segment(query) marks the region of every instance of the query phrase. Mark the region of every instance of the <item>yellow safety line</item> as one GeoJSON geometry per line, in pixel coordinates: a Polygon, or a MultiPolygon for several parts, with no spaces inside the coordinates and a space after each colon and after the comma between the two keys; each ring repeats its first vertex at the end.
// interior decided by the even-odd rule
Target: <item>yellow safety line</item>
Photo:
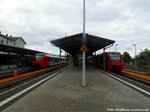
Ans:
{"type": "Polygon", "coordinates": [[[137,73],[131,72],[132,71],[123,70],[122,73],[126,73],[125,74],[134,76],[140,78],[147,80],[150,80],[150,76],[145,75],[137,73]]]}

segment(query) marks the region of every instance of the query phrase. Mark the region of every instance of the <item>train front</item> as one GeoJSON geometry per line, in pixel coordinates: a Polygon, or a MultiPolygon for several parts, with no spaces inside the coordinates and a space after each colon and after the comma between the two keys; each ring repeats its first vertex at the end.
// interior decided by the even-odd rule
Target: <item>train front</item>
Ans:
{"type": "Polygon", "coordinates": [[[43,61],[43,60],[45,56],[43,53],[38,53],[34,55],[33,58],[32,67],[35,68],[44,68],[45,66],[44,62],[43,61]]]}
{"type": "Polygon", "coordinates": [[[122,72],[120,71],[124,69],[124,64],[121,54],[118,52],[109,52],[108,55],[109,59],[107,61],[107,66],[108,70],[115,72],[122,72]]]}

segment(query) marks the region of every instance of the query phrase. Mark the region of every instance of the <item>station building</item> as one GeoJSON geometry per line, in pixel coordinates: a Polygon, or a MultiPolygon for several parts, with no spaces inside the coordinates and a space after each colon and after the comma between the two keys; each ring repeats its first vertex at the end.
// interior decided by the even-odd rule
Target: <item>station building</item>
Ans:
{"type": "Polygon", "coordinates": [[[0,44],[3,44],[12,46],[16,47],[25,48],[26,43],[24,39],[21,37],[12,37],[12,35],[8,36],[8,34],[5,35],[1,34],[1,31],[0,34],[0,44]]]}
{"type": "Polygon", "coordinates": [[[32,56],[37,53],[40,53],[40,51],[33,50],[25,48],[26,43],[27,44],[23,38],[21,37],[16,37],[8,36],[8,34],[5,35],[1,33],[1,30],[0,32],[0,71],[3,70],[11,68],[16,68],[20,67],[31,66],[32,62],[32,56]]]}

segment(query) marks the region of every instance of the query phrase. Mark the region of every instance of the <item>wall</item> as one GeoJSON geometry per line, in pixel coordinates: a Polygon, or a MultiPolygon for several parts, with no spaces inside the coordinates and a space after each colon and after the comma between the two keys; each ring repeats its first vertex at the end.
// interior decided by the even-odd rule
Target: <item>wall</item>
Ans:
{"type": "Polygon", "coordinates": [[[22,40],[23,39],[19,39],[15,41],[15,46],[18,47],[24,48],[25,46],[25,45],[22,40]]]}
{"type": "Polygon", "coordinates": [[[0,37],[0,44],[6,44],[7,41],[6,38],[5,38],[1,36],[0,37]]]}

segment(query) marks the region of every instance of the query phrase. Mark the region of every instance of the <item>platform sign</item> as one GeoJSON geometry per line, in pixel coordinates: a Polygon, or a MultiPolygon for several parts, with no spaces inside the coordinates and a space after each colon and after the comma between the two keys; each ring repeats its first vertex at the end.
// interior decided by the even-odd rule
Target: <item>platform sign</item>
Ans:
{"type": "Polygon", "coordinates": [[[82,44],[81,48],[80,46],[80,51],[83,52],[83,51],[88,52],[89,50],[86,44],[82,44]]]}

